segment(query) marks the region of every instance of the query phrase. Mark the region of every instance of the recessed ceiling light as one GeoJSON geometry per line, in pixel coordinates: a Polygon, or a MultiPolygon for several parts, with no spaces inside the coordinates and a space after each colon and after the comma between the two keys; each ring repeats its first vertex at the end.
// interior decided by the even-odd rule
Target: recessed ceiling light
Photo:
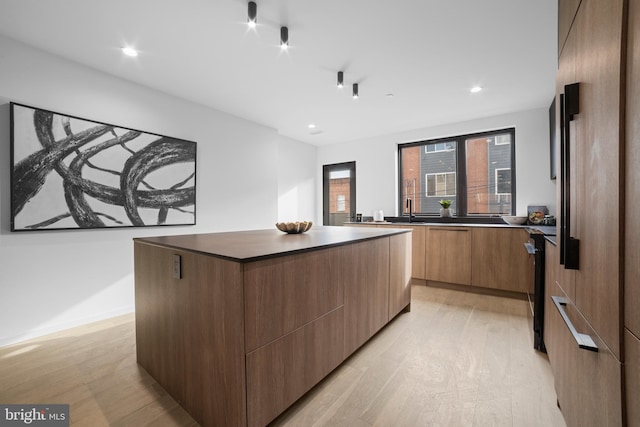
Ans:
{"type": "Polygon", "coordinates": [[[482,87],[478,86],[475,86],[470,89],[471,94],[472,93],[477,93],[481,91],[482,91],[482,87]]]}
{"type": "Polygon", "coordinates": [[[314,129],[316,126],[316,125],[312,123],[308,125],[309,130],[310,129],[314,129]]]}
{"type": "Polygon", "coordinates": [[[385,95],[387,98],[391,98],[394,97],[394,94],[392,93],[388,93],[385,95]]]}
{"type": "Polygon", "coordinates": [[[138,51],[135,49],[131,47],[124,47],[121,49],[124,54],[131,57],[137,57],[138,55],[138,51]]]}

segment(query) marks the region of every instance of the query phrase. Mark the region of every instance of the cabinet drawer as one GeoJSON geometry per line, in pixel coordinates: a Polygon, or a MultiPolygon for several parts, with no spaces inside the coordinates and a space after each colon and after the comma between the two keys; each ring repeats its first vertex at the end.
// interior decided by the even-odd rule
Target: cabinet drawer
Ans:
{"type": "Polygon", "coordinates": [[[345,258],[343,246],[330,249],[248,263],[244,268],[245,318],[245,335],[246,351],[249,352],[278,338],[306,324],[343,305],[345,272],[344,267],[345,258]]]}
{"type": "Polygon", "coordinates": [[[246,355],[247,394],[247,417],[249,426],[263,426],[267,424],[310,389],[342,362],[344,350],[343,326],[344,322],[344,309],[342,307],[277,340],[246,355]]]}
{"type": "Polygon", "coordinates": [[[549,315],[544,318],[550,321],[544,325],[548,342],[545,342],[554,377],[558,402],[568,426],[622,426],[622,408],[620,404],[622,397],[622,366],[611,351],[597,335],[582,315],[557,285],[547,286],[546,304],[545,311],[549,315]],[[566,297],[567,305],[563,307],[569,319],[578,332],[591,336],[598,348],[597,352],[579,348],[570,330],[553,301],[552,296],[566,297]]]}

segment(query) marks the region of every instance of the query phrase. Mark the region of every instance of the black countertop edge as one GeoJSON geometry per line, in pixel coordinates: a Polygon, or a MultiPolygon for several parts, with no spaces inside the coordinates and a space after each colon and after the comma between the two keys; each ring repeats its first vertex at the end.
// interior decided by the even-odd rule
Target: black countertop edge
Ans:
{"type": "Polygon", "coordinates": [[[530,225],[524,224],[520,225],[512,224],[508,224],[504,222],[496,223],[487,223],[443,222],[400,222],[378,221],[371,221],[367,222],[345,222],[345,224],[352,225],[383,225],[392,226],[397,225],[398,227],[409,226],[432,226],[473,227],[506,228],[513,228],[524,229],[531,233],[535,233],[545,235],[555,235],[556,231],[556,226],[536,225],[530,225]]]}
{"type": "MultiPolygon", "coordinates": [[[[181,237],[181,235],[169,236],[158,236],[134,238],[133,241],[160,247],[195,253],[240,263],[246,263],[276,258],[291,255],[347,245],[405,233],[411,233],[411,230],[400,228],[387,228],[384,232],[371,235],[361,235],[351,239],[333,241],[329,242],[317,243],[309,246],[294,248],[290,248],[283,250],[272,250],[267,253],[256,255],[242,256],[226,254],[219,252],[214,252],[172,243],[158,240],[161,239],[175,237],[181,237]]],[[[214,236],[215,234],[250,233],[255,231],[259,232],[265,230],[248,230],[246,231],[211,233],[201,233],[204,235],[209,235],[214,236]]],[[[342,228],[340,227],[316,227],[316,231],[319,228],[342,228]]],[[[279,232],[277,234],[283,237],[288,234],[279,232]]],[[[291,237],[297,236],[292,234],[291,237]]]]}

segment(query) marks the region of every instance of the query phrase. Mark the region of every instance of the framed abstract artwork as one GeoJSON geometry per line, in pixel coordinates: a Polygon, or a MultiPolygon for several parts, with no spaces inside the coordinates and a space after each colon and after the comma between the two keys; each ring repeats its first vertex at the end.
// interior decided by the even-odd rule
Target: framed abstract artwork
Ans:
{"type": "Polygon", "coordinates": [[[189,141],[97,122],[11,102],[11,231],[22,231],[65,229],[83,229],[177,225],[194,225],[196,221],[196,142],[189,141]]]}

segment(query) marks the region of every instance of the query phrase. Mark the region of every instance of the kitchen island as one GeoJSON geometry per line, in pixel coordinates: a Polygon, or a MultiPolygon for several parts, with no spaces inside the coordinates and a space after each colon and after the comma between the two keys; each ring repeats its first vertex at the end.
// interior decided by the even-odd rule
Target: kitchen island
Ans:
{"type": "Polygon", "coordinates": [[[203,426],[265,426],[314,386],[399,313],[410,307],[411,230],[388,228],[315,227],[303,234],[288,235],[276,230],[263,230],[142,238],[134,239],[137,361],[203,426]]]}

